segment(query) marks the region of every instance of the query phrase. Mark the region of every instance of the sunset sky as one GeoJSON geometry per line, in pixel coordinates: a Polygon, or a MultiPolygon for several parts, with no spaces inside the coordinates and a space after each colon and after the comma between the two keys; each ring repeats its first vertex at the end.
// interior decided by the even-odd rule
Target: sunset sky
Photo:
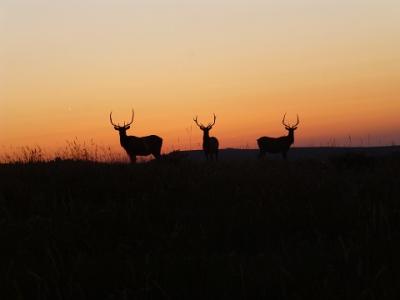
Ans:
{"type": "Polygon", "coordinates": [[[164,153],[176,149],[200,149],[201,133],[192,120],[196,114],[203,123],[211,122],[213,112],[217,115],[216,125],[211,133],[219,138],[221,147],[256,147],[256,139],[261,135],[278,136],[286,133],[280,121],[286,111],[288,122],[295,122],[297,112],[301,119],[294,146],[328,146],[335,141],[336,145],[400,145],[400,1],[396,0],[257,0],[67,0],[0,0],[0,152],[24,145],[39,145],[47,149],[62,147],[67,140],[89,141],[119,149],[118,133],[110,125],[108,115],[112,109],[115,122],[129,121],[131,109],[135,108],[135,121],[128,133],[137,136],[156,134],[164,138],[164,153]]]}

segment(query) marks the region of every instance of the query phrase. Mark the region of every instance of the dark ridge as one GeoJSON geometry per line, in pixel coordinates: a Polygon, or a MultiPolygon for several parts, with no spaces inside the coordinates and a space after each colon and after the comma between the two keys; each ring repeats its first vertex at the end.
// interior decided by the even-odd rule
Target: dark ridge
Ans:
{"type": "MultiPolygon", "coordinates": [[[[299,159],[328,159],[334,156],[349,154],[358,154],[376,157],[390,155],[400,155],[400,146],[384,146],[382,147],[294,147],[289,150],[288,155],[288,159],[296,160],[299,159]]],[[[228,148],[224,149],[220,149],[220,160],[246,160],[257,159],[259,151],[258,149],[243,149],[228,148]]],[[[187,156],[187,158],[195,160],[200,160],[204,159],[204,154],[202,150],[193,150],[189,151],[179,151],[183,154],[187,156]]],[[[267,154],[265,159],[282,159],[281,154],[267,154]]]]}
{"type": "MultiPolygon", "coordinates": [[[[256,150],[225,149],[226,158],[217,163],[184,158],[186,153],[172,152],[161,160],[138,164],[106,163],[61,160],[44,163],[10,164],[0,165],[0,299],[126,300],[133,299],[400,299],[400,156],[397,148],[334,148],[312,148],[328,159],[275,159],[256,160],[256,150]],[[249,153],[249,159],[228,160],[229,154],[236,158],[238,154],[249,153]]],[[[310,153],[310,148],[293,148],[293,156],[310,153]]],[[[202,158],[201,151],[189,152],[202,158]]]]}

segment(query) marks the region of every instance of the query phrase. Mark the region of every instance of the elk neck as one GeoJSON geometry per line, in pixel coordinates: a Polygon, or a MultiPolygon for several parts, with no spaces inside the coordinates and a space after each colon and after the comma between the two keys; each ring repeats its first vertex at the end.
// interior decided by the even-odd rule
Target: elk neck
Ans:
{"type": "Polygon", "coordinates": [[[127,136],[126,131],[119,131],[120,140],[120,144],[123,145],[124,145],[127,139],[127,136]]]}
{"type": "Polygon", "coordinates": [[[209,133],[209,131],[203,131],[203,143],[208,143],[210,138],[209,133]]]}
{"type": "Polygon", "coordinates": [[[290,143],[291,144],[295,143],[294,142],[294,130],[288,130],[288,134],[287,136],[290,143]]]}

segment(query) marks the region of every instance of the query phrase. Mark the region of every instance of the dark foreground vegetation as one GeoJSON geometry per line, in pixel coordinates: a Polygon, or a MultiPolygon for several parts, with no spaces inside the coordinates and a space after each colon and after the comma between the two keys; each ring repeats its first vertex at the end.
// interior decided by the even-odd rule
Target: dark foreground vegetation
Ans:
{"type": "Polygon", "coordinates": [[[283,161],[279,160],[203,163],[176,159],[135,165],[66,161],[0,165],[0,299],[9,299],[269,299],[400,299],[400,156],[396,155],[375,158],[353,155],[342,155],[323,162],[312,160],[283,161]]]}

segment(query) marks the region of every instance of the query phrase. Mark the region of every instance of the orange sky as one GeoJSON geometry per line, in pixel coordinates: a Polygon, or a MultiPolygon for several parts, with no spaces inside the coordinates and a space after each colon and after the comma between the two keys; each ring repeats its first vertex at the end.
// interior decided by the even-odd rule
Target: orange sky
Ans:
{"type": "Polygon", "coordinates": [[[52,149],[62,147],[66,140],[94,141],[101,145],[110,145],[118,149],[118,136],[109,123],[108,114],[113,109],[115,121],[129,120],[131,107],[136,111],[135,123],[129,133],[135,135],[157,134],[164,138],[164,150],[200,148],[201,134],[191,120],[196,113],[205,124],[216,112],[217,122],[211,134],[218,136],[222,147],[256,147],[255,139],[262,135],[282,135],[284,130],[280,122],[284,111],[293,122],[298,112],[301,121],[296,137],[296,146],[328,146],[334,139],[337,145],[346,145],[352,136],[352,145],[400,144],[400,17],[399,1],[317,0],[268,1],[244,0],[187,1],[148,0],[144,1],[104,0],[56,1],[5,0],[0,3],[0,153],[21,145],[37,145],[52,149]]]}

